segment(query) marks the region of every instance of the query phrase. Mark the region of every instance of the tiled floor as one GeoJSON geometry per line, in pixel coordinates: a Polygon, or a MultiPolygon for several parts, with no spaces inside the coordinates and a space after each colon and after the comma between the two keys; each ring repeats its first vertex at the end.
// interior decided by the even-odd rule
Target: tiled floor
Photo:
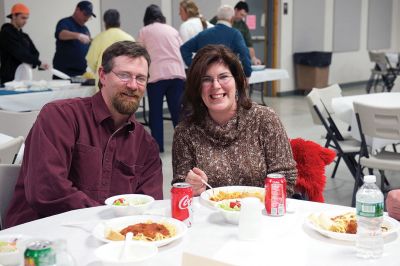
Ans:
{"type": "MultiPolygon", "coordinates": [[[[265,97],[266,104],[273,108],[279,115],[285,127],[290,138],[295,138],[299,137],[317,142],[321,144],[325,143],[321,137],[324,133],[324,128],[314,125],[306,102],[305,96],[286,96],[284,97],[265,97]]],[[[341,161],[338,170],[334,179],[330,178],[333,169],[334,163],[327,167],[326,171],[327,181],[326,188],[324,194],[326,202],[329,203],[343,205],[350,205],[354,181],[343,161],[341,161]]],[[[163,163],[164,185],[164,198],[170,198],[170,184],[172,176],[171,152],[173,132],[171,121],[164,121],[165,151],[161,156],[163,163]]],[[[344,96],[349,95],[362,94],[366,93],[363,86],[358,88],[347,88],[343,89],[344,96]]],[[[392,187],[400,187],[400,173],[387,173],[392,187]]],[[[253,95],[253,100],[259,101],[260,96],[256,91],[253,95]]],[[[380,182],[378,178],[378,184],[380,182]]]]}

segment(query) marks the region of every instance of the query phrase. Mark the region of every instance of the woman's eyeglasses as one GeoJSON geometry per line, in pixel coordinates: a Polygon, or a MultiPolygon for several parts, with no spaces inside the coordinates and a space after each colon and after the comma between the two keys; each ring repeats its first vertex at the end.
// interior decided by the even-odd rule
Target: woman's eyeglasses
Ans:
{"type": "Polygon", "coordinates": [[[225,74],[221,74],[223,75],[220,75],[215,78],[214,78],[210,76],[205,76],[201,78],[201,83],[203,87],[211,87],[213,84],[215,79],[216,80],[217,80],[220,85],[226,85],[230,81],[233,76],[231,75],[225,74]]]}
{"type": "Polygon", "coordinates": [[[131,74],[124,72],[118,73],[111,70],[112,73],[119,78],[122,82],[126,83],[130,83],[131,81],[135,79],[137,84],[141,86],[145,86],[147,82],[147,77],[141,75],[137,76],[132,76],[131,74]]]}

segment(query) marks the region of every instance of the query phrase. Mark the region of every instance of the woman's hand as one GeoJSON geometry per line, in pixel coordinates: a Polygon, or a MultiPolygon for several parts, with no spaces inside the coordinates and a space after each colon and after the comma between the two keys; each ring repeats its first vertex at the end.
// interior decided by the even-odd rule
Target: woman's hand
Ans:
{"type": "Polygon", "coordinates": [[[208,181],[208,177],[207,176],[201,169],[194,167],[193,169],[189,171],[185,179],[185,182],[191,184],[193,189],[194,196],[198,196],[199,195],[206,190],[206,186],[205,185],[202,181],[203,180],[207,182],[208,181]]]}

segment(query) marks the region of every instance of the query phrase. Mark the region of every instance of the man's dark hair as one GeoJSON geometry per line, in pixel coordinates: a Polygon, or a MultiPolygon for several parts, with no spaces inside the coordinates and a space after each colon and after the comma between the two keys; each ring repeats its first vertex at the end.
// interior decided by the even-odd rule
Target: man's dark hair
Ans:
{"type": "Polygon", "coordinates": [[[244,10],[243,9],[247,12],[245,13],[249,13],[249,8],[247,3],[243,1],[239,1],[235,6],[234,9],[240,10],[244,10]]]}
{"type": "Polygon", "coordinates": [[[150,25],[151,24],[155,22],[164,23],[162,24],[166,23],[166,19],[161,10],[159,6],[152,4],[146,8],[145,14],[143,20],[144,26],[150,25]]]}
{"type": "Polygon", "coordinates": [[[109,9],[104,13],[103,18],[105,25],[105,27],[106,29],[111,28],[116,28],[120,27],[120,16],[119,12],[115,9],[109,9]]]}
{"type": "MultiPolygon", "coordinates": [[[[147,50],[143,46],[138,43],[131,41],[121,41],[113,44],[107,48],[104,52],[102,56],[102,68],[105,73],[110,73],[114,66],[114,58],[120,56],[126,56],[132,58],[145,57],[149,67],[151,61],[147,50]]],[[[99,87],[101,90],[102,85],[99,80],[99,87]]]]}

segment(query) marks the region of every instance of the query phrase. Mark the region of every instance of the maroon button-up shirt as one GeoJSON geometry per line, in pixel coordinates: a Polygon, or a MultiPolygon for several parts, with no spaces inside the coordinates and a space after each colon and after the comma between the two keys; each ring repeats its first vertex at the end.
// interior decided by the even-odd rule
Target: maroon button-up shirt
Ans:
{"type": "Polygon", "coordinates": [[[114,122],[100,92],[92,97],[71,99],[52,102],[43,107],[36,121],[27,138],[21,171],[10,206],[6,215],[5,226],[9,227],[36,219],[75,209],[101,205],[107,197],[118,194],[133,193],[138,193],[150,195],[157,199],[163,199],[162,190],[163,181],[162,172],[162,166],[157,144],[140,123],[135,120],[133,115],[128,119],[127,123],[118,129],[114,129],[114,122]]]}

